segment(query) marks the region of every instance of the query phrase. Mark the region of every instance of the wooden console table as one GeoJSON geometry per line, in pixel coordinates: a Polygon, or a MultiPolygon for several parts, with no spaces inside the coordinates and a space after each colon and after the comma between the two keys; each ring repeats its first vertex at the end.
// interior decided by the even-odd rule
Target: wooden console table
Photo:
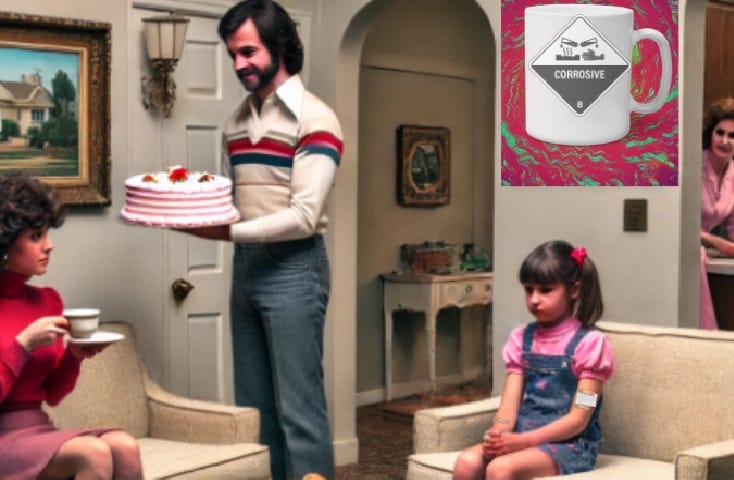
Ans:
{"type": "Polygon", "coordinates": [[[384,284],[385,351],[385,398],[389,401],[392,397],[392,358],[393,312],[397,310],[424,312],[427,338],[427,359],[431,394],[436,392],[436,368],[435,361],[436,339],[436,322],[439,311],[444,308],[454,306],[460,308],[476,304],[488,305],[492,299],[492,272],[478,272],[447,275],[427,274],[381,274],[384,284]]]}

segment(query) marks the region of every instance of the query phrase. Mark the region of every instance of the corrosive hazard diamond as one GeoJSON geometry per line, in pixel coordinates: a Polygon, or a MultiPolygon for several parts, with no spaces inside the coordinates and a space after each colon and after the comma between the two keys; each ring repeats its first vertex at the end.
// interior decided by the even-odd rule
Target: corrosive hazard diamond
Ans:
{"type": "Polygon", "coordinates": [[[548,87],[579,116],[583,116],[620,78],[630,67],[628,60],[620,53],[618,49],[601,34],[585,16],[577,15],[529,62],[529,68],[539,76],[548,87]]]}

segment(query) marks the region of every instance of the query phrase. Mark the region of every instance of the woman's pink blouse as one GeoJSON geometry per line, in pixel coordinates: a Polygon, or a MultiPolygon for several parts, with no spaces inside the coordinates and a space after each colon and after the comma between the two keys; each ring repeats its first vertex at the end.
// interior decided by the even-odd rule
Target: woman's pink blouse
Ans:
{"type": "Polygon", "coordinates": [[[710,150],[704,150],[702,157],[702,196],[701,229],[707,232],[723,222],[730,237],[734,239],[734,168],[727,168],[719,189],[718,180],[710,159],[710,150]]]}
{"type": "MultiPolygon", "coordinates": [[[[574,353],[574,358],[572,364],[572,370],[577,379],[595,379],[606,382],[612,374],[614,369],[613,353],[610,342],[604,333],[598,330],[591,330],[579,343],[574,353]]],[[[562,355],[573,336],[581,326],[580,322],[572,316],[556,325],[549,327],[539,324],[535,332],[531,353],[550,355],[562,355]]],[[[503,350],[503,358],[506,364],[508,373],[522,373],[522,353],[524,325],[513,330],[503,350]]]]}

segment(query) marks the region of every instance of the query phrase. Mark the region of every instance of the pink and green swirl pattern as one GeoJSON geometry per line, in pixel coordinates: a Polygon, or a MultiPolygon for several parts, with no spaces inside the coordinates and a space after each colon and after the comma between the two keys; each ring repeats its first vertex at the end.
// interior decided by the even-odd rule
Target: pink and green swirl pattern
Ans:
{"type": "MultiPolygon", "coordinates": [[[[525,98],[524,11],[526,7],[543,4],[532,0],[502,0],[501,23],[501,182],[503,186],[677,186],[678,180],[678,0],[622,0],[611,2],[555,2],[560,3],[582,3],[619,6],[631,9],[635,12],[634,29],[650,28],[660,31],[670,43],[673,69],[671,89],[663,107],[656,113],[644,115],[632,113],[629,133],[624,138],[607,144],[587,146],[564,146],[541,141],[527,135],[525,128],[525,98]]],[[[661,68],[657,46],[653,41],[644,40],[634,47],[632,59],[632,94],[638,102],[647,102],[655,96],[661,68]]]]}

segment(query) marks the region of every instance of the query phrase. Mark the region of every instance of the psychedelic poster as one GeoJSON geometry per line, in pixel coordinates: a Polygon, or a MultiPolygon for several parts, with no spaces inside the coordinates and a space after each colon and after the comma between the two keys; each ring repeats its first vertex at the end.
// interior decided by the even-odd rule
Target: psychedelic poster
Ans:
{"type": "Polygon", "coordinates": [[[530,0],[502,0],[501,77],[501,181],[503,186],[677,186],[678,179],[678,3],[672,0],[666,5],[654,0],[622,0],[611,2],[545,4],[530,0]]]}

